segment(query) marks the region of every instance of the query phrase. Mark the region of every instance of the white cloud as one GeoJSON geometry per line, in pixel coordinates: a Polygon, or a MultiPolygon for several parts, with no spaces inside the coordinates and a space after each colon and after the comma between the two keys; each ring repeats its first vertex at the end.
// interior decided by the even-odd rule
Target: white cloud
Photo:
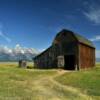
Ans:
{"type": "Polygon", "coordinates": [[[11,49],[6,46],[0,46],[0,53],[3,53],[8,54],[12,53],[12,49],[11,49]]]}
{"type": "Polygon", "coordinates": [[[89,5],[91,6],[87,9],[89,10],[82,13],[91,21],[95,24],[97,25],[100,24],[100,7],[99,6],[95,4],[93,7],[93,5],[89,5]]]}
{"type": "Polygon", "coordinates": [[[100,35],[98,35],[90,39],[92,41],[100,41],[100,35]]]}
{"type": "Polygon", "coordinates": [[[1,30],[0,32],[0,36],[6,40],[7,42],[11,42],[11,39],[5,35],[1,30]]]}

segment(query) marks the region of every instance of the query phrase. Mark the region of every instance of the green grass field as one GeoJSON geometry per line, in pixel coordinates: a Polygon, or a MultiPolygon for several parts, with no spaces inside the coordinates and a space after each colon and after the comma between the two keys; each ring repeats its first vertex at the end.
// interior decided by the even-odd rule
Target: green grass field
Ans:
{"type": "MultiPolygon", "coordinates": [[[[0,100],[100,100],[100,63],[97,63],[96,67],[94,69],[82,71],[76,71],[70,72],[72,71],[56,70],[57,69],[48,70],[30,69],[18,68],[17,63],[13,63],[7,62],[5,63],[0,63],[0,100]]],[[[31,66],[34,64],[30,63],[29,62],[29,66],[31,66]]]]}

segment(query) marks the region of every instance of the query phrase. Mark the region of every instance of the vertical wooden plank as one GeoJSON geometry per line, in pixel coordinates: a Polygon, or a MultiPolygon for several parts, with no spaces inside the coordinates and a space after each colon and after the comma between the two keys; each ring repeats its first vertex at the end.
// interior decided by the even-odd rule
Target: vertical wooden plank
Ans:
{"type": "Polygon", "coordinates": [[[80,53],[79,58],[80,56],[79,62],[80,60],[80,67],[83,69],[93,67],[95,66],[95,49],[86,45],[82,44],[80,44],[79,48],[80,46],[80,51],[79,51],[80,53]]]}

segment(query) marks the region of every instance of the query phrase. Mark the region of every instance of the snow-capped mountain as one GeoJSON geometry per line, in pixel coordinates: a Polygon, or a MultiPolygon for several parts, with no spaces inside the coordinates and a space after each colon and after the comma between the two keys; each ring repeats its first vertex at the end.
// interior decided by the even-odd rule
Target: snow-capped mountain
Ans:
{"type": "Polygon", "coordinates": [[[21,59],[23,59],[31,61],[32,59],[33,57],[34,59],[34,55],[35,57],[38,53],[39,55],[39,52],[33,48],[28,48],[22,47],[18,44],[14,47],[16,48],[9,48],[6,46],[0,46],[0,61],[17,61],[21,59]]]}

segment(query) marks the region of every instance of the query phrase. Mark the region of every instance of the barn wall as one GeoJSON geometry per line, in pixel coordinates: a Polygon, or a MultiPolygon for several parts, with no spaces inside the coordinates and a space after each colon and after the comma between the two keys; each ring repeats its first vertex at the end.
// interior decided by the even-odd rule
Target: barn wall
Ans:
{"type": "Polygon", "coordinates": [[[55,46],[51,46],[51,47],[38,56],[34,59],[34,66],[37,68],[45,69],[52,68],[56,68],[57,66],[57,62],[58,48],[55,46]]]}
{"type": "Polygon", "coordinates": [[[79,69],[78,58],[78,42],[74,35],[68,32],[69,33],[64,33],[57,35],[57,36],[53,42],[53,44],[54,44],[58,45],[59,49],[59,55],[57,56],[71,55],[75,55],[76,59],[75,64],[76,62],[77,67],[76,65],[77,68],[75,69],[79,69]]]}
{"type": "Polygon", "coordinates": [[[83,44],[79,44],[79,65],[81,69],[93,67],[95,66],[95,49],[90,47],[83,44]]]}
{"type": "Polygon", "coordinates": [[[57,66],[58,62],[58,56],[71,55],[75,55],[76,59],[76,64],[78,61],[78,55],[77,57],[78,53],[78,48],[77,41],[73,35],[69,33],[63,33],[59,35],[55,38],[55,39],[51,47],[46,50],[47,51],[42,52],[42,54],[41,54],[34,59],[35,66],[38,68],[55,68],[59,67],[57,66]]]}
{"type": "Polygon", "coordinates": [[[65,32],[58,34],[57,35],[54,40],[51,46],[34,59],[34,63],[37,69],[38,68],[57,68],[58,66],[57,67],[58,59],[57,60],[58,56],[73,55],[75,55],[76,59],[76,63],[75,63],[77,67],[75,68],[80,69],[78,68],[82,69],[91,67],[95,66],[95,49],[84,44],[78,42],[74,35],[69,33],[63,33],[65,32]]]}
{"type": "Polygon", "coordinates": [[[58,45],[59,51],[58,50],[59,54],[60,55],[68,55],[73,54],[77,55],[77,46],[78,42],[76,38],[75,39],[74,35],[68,32],[69,33],[62,33],[57,35],[53,42],[53,45],[58,45]]]}

